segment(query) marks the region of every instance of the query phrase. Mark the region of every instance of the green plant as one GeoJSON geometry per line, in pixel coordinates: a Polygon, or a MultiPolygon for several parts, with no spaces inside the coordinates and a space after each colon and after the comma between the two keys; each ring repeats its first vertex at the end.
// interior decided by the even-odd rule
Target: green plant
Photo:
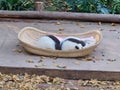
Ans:
{"type": "Polygon", "coordinates": [[[120,2],[118,2],[114,4],[112,10],[113,15],[114,13],[119,14],[120,14],[120,2]]]}
{"type": "Polygon", "coordinates": [[[0,9],[3,10],[33,10],[34,8],[34,3],[33,5],[34,1],[32,0],[0,0],[0,9]]]}
{"type": "Polygon", "coordinates": [[[51,4],[47,6],[48,7],[45,9],[53,11],[55,10],[56,11],[64,11],[79,12],[83,12],[92,13],[96,13],[111,14],[120,14],[120,0],[48,0],[51,4]]]}
{"type": "MultiPolygon", "coordinates": [[[[79,12],[94,13],[112,14],[120,14],[120,0],[44,0],[45,2],[45,10],[54,11],[60,11],[75,12],[79,12]]],[[[15,10],[19,11],[20,10],[34,10],[34,0],[0,0],[0,10],[15,10]]]]}
{"type": "Polygon", "coordinates": [[[83,12],[94,13],[98,12],[98,7],[97,9],[98,4],[97,6],[98,2],[97,0],[96,1],[94,0],[82,0],[84,1],[79,0],[79,2],[77,6],[78,10],[78,12],[83,12]],[[80,1],[81,1],[81,2],[80,3],[80,1]]]}
{"type": "Polygon", "coordinates": [[[45,4],[45,9],[51,11],[68,11],[69,7],[66,2],[65,0],[46,0],[46,4],[45,2],[46,6],[45,4]]]}
{"type": "Polygon", "coordinates": [[[110,0],[70,0],[72,1],[67,0],[67,2],[68,2],[70,6],[75,7],[77,8],[72,8],[72,11],[82,12],[95,13],[104,13],[105,14],[110,13],[110,11],[108,7],[108,6],[111,4],[107,2],[110,0]]]}

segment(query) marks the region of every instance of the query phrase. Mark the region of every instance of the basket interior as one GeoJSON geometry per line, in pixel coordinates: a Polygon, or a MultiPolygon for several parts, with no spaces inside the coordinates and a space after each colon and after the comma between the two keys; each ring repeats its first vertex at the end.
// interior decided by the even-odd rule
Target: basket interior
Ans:
{"type": "Polygon", "coordinates": [[[101,39],[101,35],[99,31],[96,30],[84,33],[72,34],[59,34],[46,32],[39,30],[35,28],[25,28],[19,33],[19,37],[18,37],[20,40],[21,41],[28,44],[36,47],[37,45],[36,44],[39,38],[46,35],[55,35],[59,37],[64,38],[70,36],[74,36],[80,38],[81,38],[92,37],[90,36],[94,37],[95,41],[96,39],[96,44],[98,44],[99,43],[101,39]]]}

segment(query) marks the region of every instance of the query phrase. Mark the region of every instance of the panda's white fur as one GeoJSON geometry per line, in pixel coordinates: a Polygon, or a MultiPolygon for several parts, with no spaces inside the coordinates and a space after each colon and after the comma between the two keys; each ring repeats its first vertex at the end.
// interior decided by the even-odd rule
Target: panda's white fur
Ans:
{"type": "Polygon", "coordinates": [[[89,47],[95,44],[96,42],[96,40],[92,37],[84,38],[80,38],[72,36],[67,37],[63,39],[55,36],[54,36],[53,35],[51,39],[50,36],[42,36],[44,37],[40,37],[38,40],[37,45],[39,48],[47,49],[56,50],[56,46],[58,50],[65,50],[63,51],[74,50],[81,49],[89,47]],[[81,41],[86,44],[84,46],[80,43],[78,43],[68,40],[70,39],[75,39],[79,41],[81,41]],[[54,38],[55,39],[56,37],[56,40],[54,40],[53,41],[53,36],[54,38]],[[57,39],[57,43],[56,41],[57,39]]]}
{"type": "Polygon", "coordinates": [[[80,39],[82,40],[86,43],[85,47],[82,48],[85,48],[90,47],[94,45],[95,45],[96,41],[94,38],[95,37],[90,36],[92,37],[84,38],[80,39]]]}
{"type": "Polygon", "coordinates": [[[94,45],[95,45],[96,41],[92,36],[90,37],[84,38],[80,38],[72,36],[71,36],[64,38],[62,42],[61,43],[61,49],[67,51],[67,50],[71,50],[82,49],[90,47],[94,45]],[[67,40],[69,39],[71,39],[69,38],[75,39],[79,41],[84,41],[82,42],[86,45],[83,46],[81,43],[77,43],[67,40]]]}
{"type": "MultiPolygon", "coordinates": [[[[48,36],[42,36],[44,37],[40,37],[38,40],[37,45],[39,48],[47,49],[56,50],[56,45],[59,45],[61,43],[56,43],[53,39],[48,36]]],[[[52,36],[55,37],[58,41],[60,40],[56,38],[58,37],[52,36]]]]}
{"type": "Polygon", "coordinates": [[[40,48],[46,49],[50,49],[55,50],[55,43],[52,39],[47,36],[44,36],[40,38],[39,39],[37,43],[37,46],[40,48]]]}
{"type": "Polygon", "coordinates": [[[81,43],[79,43],[79,44],[68,40],[71,39],[75,39],[79,41],[81,41],[81,39],[76,37],[70,36],[65,38],[64,38],[62,42],[61,43],[61,49],[65,51],[72,50],[82,49],[83,47],[81,43]]]}
{"type": "Polygon", "coordinates": [[[77,46],[78,46],[80,50],[81,49],[83,48],[81,44],[78,44],[70,41],[66,41],[62,43],[64,44],[61,45],[61,49],[65,51],[72,50],[76,50],[74,49],[78,50],[74,47],[77,46]]]}

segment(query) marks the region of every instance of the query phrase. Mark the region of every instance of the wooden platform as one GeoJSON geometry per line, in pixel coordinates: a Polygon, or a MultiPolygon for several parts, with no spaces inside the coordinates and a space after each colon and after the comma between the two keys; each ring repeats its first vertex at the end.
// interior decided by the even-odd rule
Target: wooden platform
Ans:
{"type": "Polygon", "coordinates": [[[59,77],[71,79],[89,79],[110,80],[120,80],[120,59],[119,61],[120,55],[120,25],[118,24],[105,23],[100,24],[102,23],[94,22],[96,23],[89,22],[71,21],[45,20],[11,20],[13,21],[7,20],[1,20],[0,23],[0,72],[7,73],[24,73],[26,72],[30,74],[36,74],[43,75],[43,74],[54,77],[59,77]],[[103,40],[93,53],[91,53],[89,57],[77,58],[58,58],[42,57],[30,54],[25,51],[24,50],[20,44],[17,38],[17,34],[22,28],[28,26],[30,26],[47,31],[51,32],[64,33],[76,33],[85,32],[89,30],[93,30],[98,29],[103,33],[103,40]]]}

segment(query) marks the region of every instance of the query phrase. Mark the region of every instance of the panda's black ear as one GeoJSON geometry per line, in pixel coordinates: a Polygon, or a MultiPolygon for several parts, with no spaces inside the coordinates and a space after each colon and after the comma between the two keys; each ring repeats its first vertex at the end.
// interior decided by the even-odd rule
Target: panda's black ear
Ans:
{"type": "Polygon", "coordinates": [[[79,47],[77,46],[74,47],[77,49],[79,49],[79,47]]]}

